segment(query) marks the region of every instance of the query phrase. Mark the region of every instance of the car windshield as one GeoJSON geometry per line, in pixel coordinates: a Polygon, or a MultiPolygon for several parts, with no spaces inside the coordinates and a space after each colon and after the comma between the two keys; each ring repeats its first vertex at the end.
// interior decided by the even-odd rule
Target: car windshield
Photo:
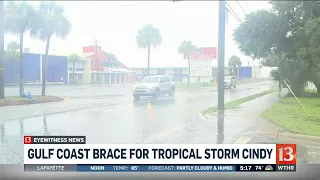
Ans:
{"type": "Polygon", "coordinates": [[[155,83],[159,82],[159,77],[147,76],[149,77],[145,77],[140,81],[143,83],[155,83]]]}

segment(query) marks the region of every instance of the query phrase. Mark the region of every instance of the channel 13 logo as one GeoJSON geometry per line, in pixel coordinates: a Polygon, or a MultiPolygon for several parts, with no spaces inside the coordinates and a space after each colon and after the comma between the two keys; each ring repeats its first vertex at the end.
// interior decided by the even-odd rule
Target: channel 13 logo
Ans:
{"type": "Polygon", "coordinates": [[[276,147],[277,151],[276,156],[277,164],[289,164],[291,165],[296,164],[296,144],[277,144],[276,147]]]}

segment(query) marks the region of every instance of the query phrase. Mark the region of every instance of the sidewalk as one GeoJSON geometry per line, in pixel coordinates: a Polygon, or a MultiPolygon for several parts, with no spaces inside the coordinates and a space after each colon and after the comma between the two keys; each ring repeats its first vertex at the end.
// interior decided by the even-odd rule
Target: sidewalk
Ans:
{"type": "MultiPolygon", "coordinates": [[[[260,114],[272,106],[273,103],[279,100],[279,93],[278,92],[260,97],[251,101],[246,102],[235,108],[226,110],[224,113],[224,134],[230,136],[239,138],[233,144],[262,144],[269,143],[273,144],[278,143],[290,143],[297,144],[297,150],[299,162],[306,163],[320,163],[320,137],[307,136],[303,135],[295,134],[290,133],[278,126],[260,117],[260,114]]],[[[218,117],[218,113],[213,114],[203,117],[202,115],[201,119],[211,124],[216,124],[218,117]]]]}
{"type": "MultiPolygon", "coordinates": [[[[132,83],[120,83],[116,84],[102,83],[84,83],[80,84],[64,83],[46,83],[46,86],[88,86],[92,85],[97,86],[115,86],[132,85],[136,83],[134,82],[130,82],[132,83]]],[[[32,86],[40,86],[38,87],[42,86],[42,83],[25,83],[24,85],[25,87],[32,86]]],[[[5,87],[19,87],[19,84],[5,84],[5,87]]]]}

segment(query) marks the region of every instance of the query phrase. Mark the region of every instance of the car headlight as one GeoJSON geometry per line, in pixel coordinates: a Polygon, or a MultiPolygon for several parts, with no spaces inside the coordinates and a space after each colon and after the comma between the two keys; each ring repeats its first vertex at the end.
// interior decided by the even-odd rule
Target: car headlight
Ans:
{"type": "Polygon", "coordinates": [[[156,88],[152,86],[148,86],[147,89],[153,89],[156,88]]]}
{"type": "Polygon", "coordinates": [[[147,91],[151,92],[154,91],[155,87],[150,87],[152,86],[148,87],[147,86],[147,91]]]}

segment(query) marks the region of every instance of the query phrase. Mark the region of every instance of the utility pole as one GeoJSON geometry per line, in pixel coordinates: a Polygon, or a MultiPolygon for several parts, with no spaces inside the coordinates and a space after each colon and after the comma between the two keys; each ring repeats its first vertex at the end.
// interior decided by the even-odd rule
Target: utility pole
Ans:
{"type": "Polygon", "coordinates": [[[0,1],[0,99],[4,99],[5,98],[4,89],[4,1],[0,1]]]}
{"type": "Polygon", "coordinates": [[[225,51],[225,33],[226,13],[226,1],[224,0],[220,0],[219,3],[219,21],[218,40],[218,109],[219,111],[223,111],[224,109],[224,71],[225,51]]]}
{"type": "Polygon", "coordinates": [[[99,65],[98,52],[98,48],[97,50],[98,45],[98,41],[96,38],[94,43],[95,45],[94,44],[95,48],[95,54],[96,64],[96,68],[97,82],[100,82],[99,71],[99,65]]]}

